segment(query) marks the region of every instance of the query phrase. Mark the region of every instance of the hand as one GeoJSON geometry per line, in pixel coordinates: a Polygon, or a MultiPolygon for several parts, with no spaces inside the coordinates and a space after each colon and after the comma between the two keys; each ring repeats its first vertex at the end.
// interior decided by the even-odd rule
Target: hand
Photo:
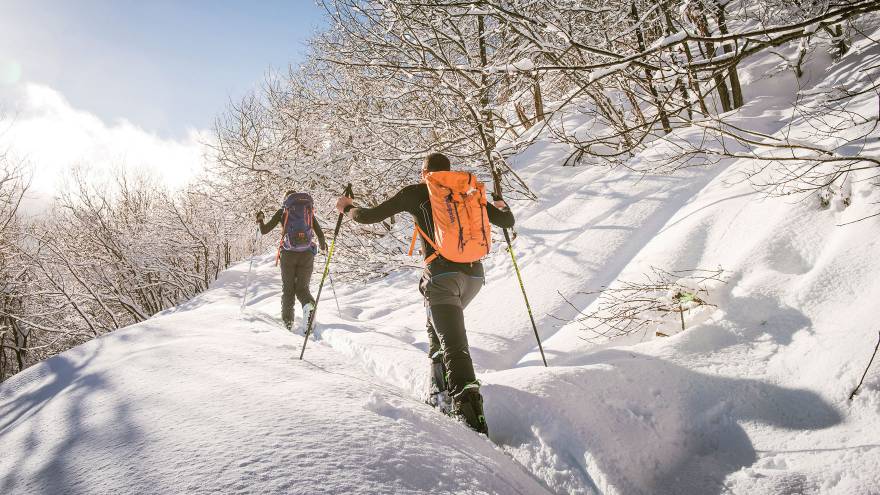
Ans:
{"type": "Polygon", "coordinates": [[[326,252],[328,248],[326,241],[322,240],[319,240],[319,245],[320,249],[322,252],[326,252]]]}
{"type": "Polygon", "coordinates": [[[264,220],[264,215],[263,211],[258,211],[256,214],[256,219],[257,223],[262,224],[264,220]]]}
{"type": "Polygon", "coordinates": [[[337,201],[336,208],[340,214],[344,214],[346,207],[353,204],[353,199],[346,196],[340,196],[337,201]]]}
{"type": "Polygon", "coordinates": [[[495,200],[497,201],[493,201],[493,205],[497,208],[501,210],[507,210],[510,208],[504,200],[495,200]]]}

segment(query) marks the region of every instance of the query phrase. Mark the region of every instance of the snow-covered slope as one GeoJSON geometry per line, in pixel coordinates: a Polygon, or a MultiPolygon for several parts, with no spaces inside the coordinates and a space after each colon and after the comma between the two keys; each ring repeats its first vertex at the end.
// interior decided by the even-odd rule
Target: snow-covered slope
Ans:
{"type": "MultiPolygon", "coordinates": [[[[507,253],[499,249],[486,261],[488,283],[466,312],[471,348],[482,382],[492,443],[418,402],[427,379],[425,321],[415,272],[400,273],[363,286],[336,286],[341,311],[325,289],[316,341],[310,344],[305,361],[296,360],[301,340],[276,327],[280,279],[269,255],[260,258],[247,310],[238,313],[247,264],[235,266],[207,293],[171,312],[62,354],[11,379],[0,388],[0,493],[224,492],[247,493],[677,493],[710,494],[880,493],[880,365],[871,370],[859,395],[851,402],[846,399],[862,373],[877,335],[880,294],[879,217],[839,227],[873,212],[879,195],[869,183],[853,181],[853,204],[845,209],[838,199],[825,211],[811,201],[764,199],[734,178],[749,163],[731,162],[669,176],[642,176],[623,171],[559,167],[568,149],[543,139],[515,158],[514,165],[541,198],[535,203],[516,205],[518,238],[515,247],[552,367],[542,368],[507,253]],[[585,311],[596,296],[579,294],[620,280],[636,280],[652,266],[668,269],[711,268],[721,265],[729,279],[710,293],[717,310],[689,316],[689,328],[665,339],[646,335],[598,346],[585,341],[579,325],[561,323],[576,316],[559,292],[585,311]]],[[[769,56],[751,61],[742,73],[748,103],[736,117],[767,133],[806,125],[790,112],[796,83],[790,72],[760,80],[779,59],[769,56]]],[[[817,59],[801,86],[834,85],[858,67],[878,64],[880,47],[863,42],[837,64],[817,59]]]]}
{"type": "MultiPolygon", "coordinates": [[[[50,359],[7,382],[0,393],[0,493],[68,494],[123,493],[327,493],[342,494],[457,492],[492,493],[544,493],[545,488],[512,459],[483,438],[367,374],[355,364],[318,342],[302,362],[296,359],[302,338],[282,330],[274,319],[254,308],[240,316],[239,305],[247,264],[225,273],[216,287],[179,308],[50,359]]],[[[279,280],[270,255],[263,258],[259,273],[265,303],[277,303],[279,280]]]]}

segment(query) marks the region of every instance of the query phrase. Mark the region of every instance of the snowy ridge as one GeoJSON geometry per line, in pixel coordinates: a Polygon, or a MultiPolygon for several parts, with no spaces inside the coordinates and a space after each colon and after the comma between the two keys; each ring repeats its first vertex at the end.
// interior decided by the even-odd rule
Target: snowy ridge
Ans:
{"type": "MultiPolygon", "coordinates": [[[[363,286],[337,286],[341,312],[325,290],[319,311],[315,342],[309,344],[305,361],[296,361],[302,337],[280,331],[276,318],[281,279],[269,253],[259,259],[247,309],[238,311],[248,263],[227,271],[211,290],[176,309],[57,356],[18,375],[0,387],[0,493],[172,493],[421,493],[788,494],[803,493],[874,494],[880,492],[880,371],[875,366],[852,403],[846,398],[862,373],[878,330],[876,302],[880,299],[878,217],[840,227],[871,213],[880,199],[868,183],[852,180],[853,204],[846,208],[837,197],[825,211],[813,200],[764,199],[736,178],[750,163],[734,161],[666,176],[559,166],[569,149],[544,139],[514,158],[513,165],[539,195],[538,203],[514,205],[519,236],[514,245],[552,367],[542,368],[506,253],[497,248],[486,261],[487,285],[465,313],[471,350],[483,385],[491,443],[419,402],[427,380],[425,315],[417,289],[418,272],[402,272],[363,286]],[[596,297],[579,293],[643,275],[652,265],[672,270],[721,265],[729,279],[709,294],[717,308],[688,316],[688,329],[679,333],[671,320],[667,338],[638,335],[602,345],[587,343],[578,324],[563,324],[577,314],[556,292],[564,294],[578,309],[588,309],[596,297]]],[[[790,111],[797,90],[833,86],[857,65],[877,64],[880,48],[863,44],[835,64],[819,59],[798,86],[789,71],[765,80],[778,61],[767,55],[744,67],[748,103],[737,116],[768,135],[786,128],[796,140],[801,122],[790,111]]],[[[698,138],[692,131],[680,133],[679,139],[698,138]]],[[[635,160],[650,160],[653,149],[635,160]]]]}

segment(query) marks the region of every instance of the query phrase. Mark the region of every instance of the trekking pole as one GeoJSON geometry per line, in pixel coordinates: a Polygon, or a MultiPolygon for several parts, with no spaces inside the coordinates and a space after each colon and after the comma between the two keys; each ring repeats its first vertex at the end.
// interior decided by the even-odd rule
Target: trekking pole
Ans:
{"type": "Polygon", "coordinates": [[[332,274],[331,275],[328,271],[328,277],[330,281],[330,284],[331,288],[337,308],[338,316],[341,317],[341,311],[339,303],[338,298],[335,291],[335,285],[333,281],[332,274]]]}
{"type": "MultiPolygon", "coordinates": [[[[507,249],[510,255],[520,288],[523,296],[527,311],[537,342],[544,366],[548,366],[533,314],[527,295],[518,265],[512,246],[511,239],[507,229],[503,228],[503,232],[507,245],[507,249]]],[[[502,200],[500,177],[500,173],[496,171],[495,166],[489,161],[492,168],[492,172],[494,185],[493,200],[498,201],[502,200]]]]}
{"type": "Polygon", "coordinates": [[[243,295],[240,310],[243,314],[245,307],[248,293],[252,278],[257,246],[262,233],[258,225],[252,244],[252,250],[249,269],[246,279],[246,284],[243,295]]]}
{"type": "MultiPolygon", "coordinates": [[[[337,220],[334,231],[334,236],[327,254],[323,273],[315,301],[315,304],[310,315],[299,360],[302,360],[305,351],[309,336],[312,330],[324,282],[329,273],[329,265],[335,249],[335,246],[342,222],[344,214],[340,213],[337,220]]],[[[346,187],[343,194],[353,199],[352,187],[350,182],[346,187]]]]}

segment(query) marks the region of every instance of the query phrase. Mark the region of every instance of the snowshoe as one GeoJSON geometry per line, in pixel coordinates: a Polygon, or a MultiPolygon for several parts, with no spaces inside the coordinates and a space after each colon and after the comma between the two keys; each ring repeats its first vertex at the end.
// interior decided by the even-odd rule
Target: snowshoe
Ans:
{"type": "Polygon", "coordinates": [[[451,398],[447,391],[438,391],[432,390],[429,394],[425,402],[432,407],[437,408],[442,414],[451,415],[453,407],[451,398]]]}
{"type": "Polygon", "coordinates": [[[488,436],[488,428],[483,410],[483,400],[477,385],[468,385],[463,391],[453,398],[453,414],[463,420],[469,427],[477,432],[488,436]]]}
{"type": "Polygon", "coordinates": [[[293,321],[291,320],[284,320],[283,323],[284,328],[289,331],[292,332],[293,332],[293,321]]]}
{"type": "Polygon", "coordinates": [[[438,409],[445,414],[451,414],[452,410],[452,401],[447,389],[444,364],[441,362],[432,362],[431,367],[431,381],[425,403],[438,409]]]}

